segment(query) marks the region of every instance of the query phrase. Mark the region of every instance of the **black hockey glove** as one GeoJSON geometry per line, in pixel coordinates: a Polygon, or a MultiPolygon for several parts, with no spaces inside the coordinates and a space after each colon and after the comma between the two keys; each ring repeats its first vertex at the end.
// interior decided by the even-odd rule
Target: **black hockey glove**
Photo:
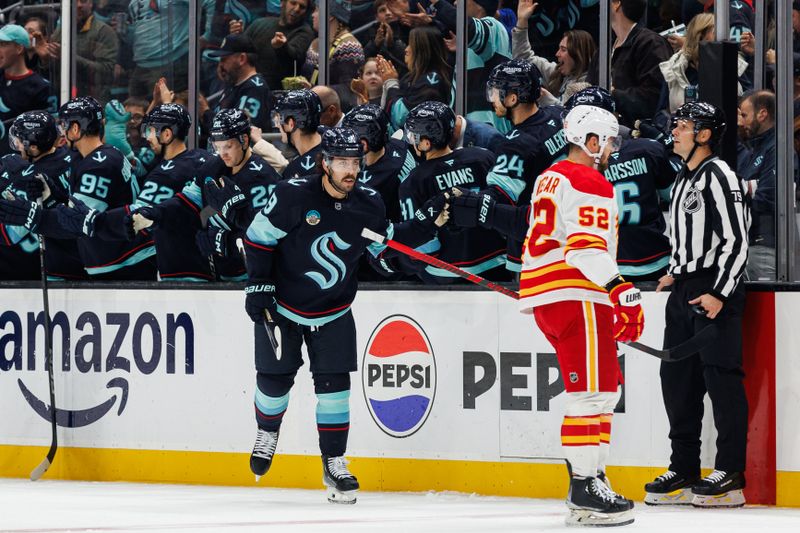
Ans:
{"type": "Polygon", "coordinates": [[[84,235],[89,237],[93,237],[95,232],[95,221],[99,212],[92,208],[90,208],[80,200],[74,197],[70,197],[69,202],[67,206],[61,206],[56,209],[59,224],[65,229],[77,236],[84,235]]]}
{"type": "Polygon", "coordinates": [[[246,206],[247,199],[242,191],[230,178],[221,180],[224,185],[220,188],[215,180],[208,178],[204,187],[208,205],[220,212],[223,217],[227,219],[229,212],[239,209],[246,206]]]}
{"type": "Polygon", "coordinates": [[[230,249],[229,244],[229,231],[213,226],[209,226],[204,230],[198,231],[196,235],[196,244],[203,255],[217,255],[223,257],[228,257],[230,249]]]}
{"type": "Polygon", "coordinates": [[[459,196],[454,196],[451,201],[451,211],[455,225],[459,227],[469,228],[473,228],[477,226],[493,229],[493,225],[494,211],[496,202],[490,195],[483,193],[478,193],[462,190],[459,196]]]}
{"type": "Polygon", "coordinates": [[[274,322],[277,305],[275,298],[275,286],[271,283],[248,282],[245,291],[246,296],[245,303],[245,310],[254,323],[269,322],[274,322]]]}
{"type": "Polygon", "coordinates": [[[440,225],[437,221],[444,210],[449,198],[448,193],[441,193],[431,198],[420,208],[414,213],[414,220],[423,226],[426,231],[435,232],[440,225]]]}
{"type": "Polygon", "coordinates": [[[37,230],[42,217],[42,208],[35,202],[23,199],[12,194],[6,190],[0,198],[0,223],[23,227],[34,234],[37,230]]]}

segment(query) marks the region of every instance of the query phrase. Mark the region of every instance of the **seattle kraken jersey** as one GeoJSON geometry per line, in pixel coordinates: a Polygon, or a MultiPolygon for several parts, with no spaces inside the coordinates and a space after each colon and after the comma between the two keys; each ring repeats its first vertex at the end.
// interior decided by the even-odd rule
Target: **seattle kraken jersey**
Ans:
{"type": "Polygon", "coordinates": [[[273,128],[271,120],[271,92],[264,78],[260,74],[256,74],[235,86],[226,86],[218,104],[216,111],[228,108],[240,109],[246,112],[250,119],[252,124],[260,128],[266,133],[270,132],[273,128]]]}
{"type": "MultiPolygon", "coordinates": [[[[460,187],[475,191],[486,188],[486,175],[494,161],[494,154],[484,149],[471,147],[457,150],[448,155],[421,162],[401,185],[399,192],[402,215],[405,220],[412,220],[417,209],[421,208],[429,199],[443,192],[448,192],[454,187],[460,187]]],[[[418,249],[425,253],[435,253],[438,258],[455,265],[471,273],[478,274],[505,263],[506,241],[495,231],[481,228],[459,229],[445,225],[434,239],[418,249]]],[[[419,275],[425,282],[448,283],[455,281],[456,276],[445,270],[428,266],[419,275]]]]}
{"type": "MultiPolygon", "coordinates": [[[[540,107],[536,113],[524,121],[506,135],[505,141],[496,148],[497,158],[493,167],[486,180],[488,185],[495,189],[490,191],[498,201],[515,205],[529,205],[532,188],[538,176],[547,168],[567,155],[567,144],[563,134],[563,125],[561,117],[561,107],[557,106],[540,107]]],[[[509,239],[506,266],[510,271],[520,272],[521,260],[522,242],[509,239]]]]}
{"type": "Polygon", "coordinates": [[[417,165],[416,160],[405,142],[391,138],[385,147],[385,154],[375,163],[365,167],[358,176],[359,182],[379,192],[384,202],[387,218],[395,223],[402,220],[400,211],[398,191],[400,185],[417,165]]]}
{"type": "MultiPolygon", "coordinates": [[[[16,226],[10,226],[0,223],[0,280],[34,280],[40,278],[40,265],[38,251],[38,241],[35,235],[31,235],[24,228],[16,226]]],[[[15,183],[22,178],[21,173],[29,164],[17,154],[10,154],[0,158],[0,191],[8,190],[16,195],[20,194],[15,183]]]]}
{"type": "Polygon", "coordinates": [[[377,192],[358,183],[345,199],[335,199],[323,190],[321,177],[314,175],[284,180],[277,185],[268,203],[257,215],[247,231],[245,243],[248,257],[248,276],[251,282],[274,282],[276,289],[277,309],[280,314],[300,324],[312,326],[330,322],[347,312],[356,294],[359,258],[367,248],[376,258],[386,250],[385,246],[375,244],[361,236],[362,229],[366,228],[391,238],[394,234],[394,226],[386,221],[383,202],[377,192]]]}
{"type": "Polygon", "coordinates": [[[8,140],[7,131],[11,123],[23,112],[37,110],[55,112],[57,106],[55,97],[50,97],[51,89],[51,84],[39,74],[31,71],[21,77],[12,77],[6,74],[4,70],[0,68],[0,155],[12,153],[8,140]]]}
{"type": "MultiPolygon", "coordinates": [[[[163,224],[153,230],[152,234],[155,245],[159,279],[187,281],[208,281],[213,279],[208,257],[201,254],[196,245],[195,236],[197,229],[196,224],[163,224]]],[[[204,150],[196,149],[184,151],[171,159],[162,160],[144,177],[141,191],[131,208],[135,209],[144,206],[160,204],[172,198],[193,182],[200,172],[202,167],[211,156],[204,150]]]]}
{"type": "MultiPolygon", "coordinates": [[[[78,162],[73,157],[73,168],[70,180],[72,194],[88,206],[102,212],[119,207],[130,206],[138,196],[140,191],[136,177],[132,175],[130,163],[117,149],[107,144],[103,144],[78,162]]],[[[97,236],[78,239],[78,246],[86,271],[91,275],[107,274],[139,263],[155,255],[153,239],[141,232],[133,241],[114,241],[104,240],[97,236]]]]}
{"type": "Polygon", "coordinates": [[[322,170],[317,164],[317,157],[321,152],[321,145],[317,145],[303,155],[297,157],[288,163],[282,174],[282,179],[288,179],[298,177],[303,177],[311,174],[322,175],[322,170]]]}
{"type": "Polygon", "coordinates": [[[669,264],[670,244],[666,232],[666,224],[659,205],[659,196],[668,197],[670,188],[680,167],[672,165],[667,149],[659,142],[648,139],[632,139],[623,141],[621,149],[610,156],[605,174],[606,179],[613,184],[619,212],[619,228],[617,261],[621,275],[629,277],[649,275],[664,268],[669,264]]]}

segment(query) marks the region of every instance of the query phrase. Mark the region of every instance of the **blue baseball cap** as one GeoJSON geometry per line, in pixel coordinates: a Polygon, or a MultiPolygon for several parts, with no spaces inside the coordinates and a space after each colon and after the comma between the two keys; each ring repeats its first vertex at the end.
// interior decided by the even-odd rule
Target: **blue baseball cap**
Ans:
{"type": "Polygon", "coordinates": [[[30,47],[30,39],[26,30],[21,26],[13,24],[8,24],[0,28],[0,42],[12,42],[21,45],[26,48],[30,47]]]}

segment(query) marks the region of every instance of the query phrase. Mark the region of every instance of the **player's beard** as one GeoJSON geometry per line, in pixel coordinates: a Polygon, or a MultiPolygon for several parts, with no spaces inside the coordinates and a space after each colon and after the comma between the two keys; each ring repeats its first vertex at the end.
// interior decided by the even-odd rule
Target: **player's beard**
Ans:
{"type": "Polygon", "coordinates": [[[506,117],[508,114],[508,109],[501,104],[499,103],[493,103],[493,109],[496,115],[497,116],[503,118],[501,117],[506,117]]]}

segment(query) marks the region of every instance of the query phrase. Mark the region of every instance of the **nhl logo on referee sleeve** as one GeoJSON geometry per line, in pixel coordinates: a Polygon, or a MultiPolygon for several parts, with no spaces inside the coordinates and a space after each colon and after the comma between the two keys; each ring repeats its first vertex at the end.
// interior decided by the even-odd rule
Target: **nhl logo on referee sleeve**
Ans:
{"type": "Polygon", "coordinates": [[[684,212],[692,214],[698,212],[703,206],[702,194],[696,188],[692,187],[688,189],[688,190],[684,198],[681,203],[681,207],[684,212]]]}
{"type": "Polygon", "coordinates": [[[317,225],[320,221],[321,216],[319,212],[315,210],[311,210],[306,213],[305,219],[307,223],[312,226],[317,225]]]}
{"type": "Polygon", "coordinates": [[[569,374],[569,378],[571,383],[575,383],[577,382],[579,378],[577,373],[575,372],[570,372],[569,374]]]}

